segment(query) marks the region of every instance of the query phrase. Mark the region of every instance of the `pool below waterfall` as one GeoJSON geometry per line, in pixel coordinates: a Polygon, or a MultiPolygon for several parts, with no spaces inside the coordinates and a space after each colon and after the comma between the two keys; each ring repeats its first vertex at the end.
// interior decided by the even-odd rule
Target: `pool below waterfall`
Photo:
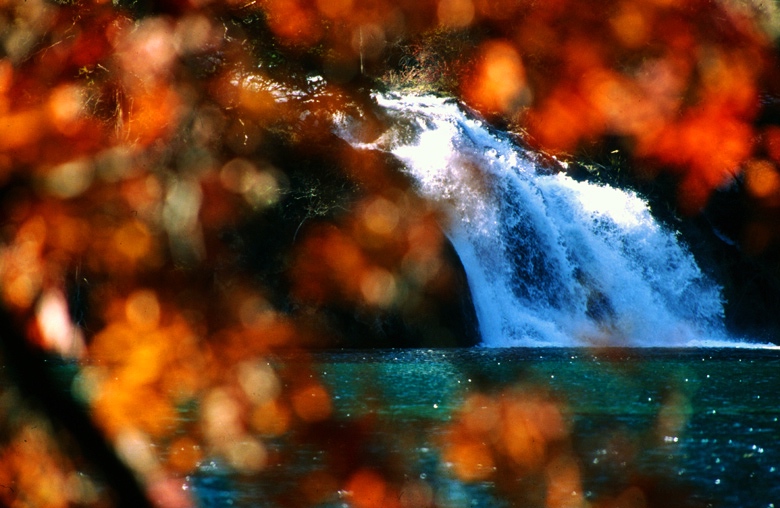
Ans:
{"type": "MultiPolygon", "coordinates": [[[[549,485],[562,480],[552,477],[559,454],[569,469],[570,503],[554,506],[613,506],[604,502],[635,499],[625,506],[665,506],[743,508],[774,508],[780,498],[780,398],[777,383],[780,355],[775,350],[695,348],[587,349],[575,348],[478,348],[437,350],[334,351],[305,358],[331,391],[334,426],[321,430],[321,446],[305,445],[283,437],[267,442],[272,456],[280,459],[255,476],[240,475],[217,462],[205,461],[187,483],[202,508],[222,506],[250,507],[288,505],[304,479],[339,473],[333,462],[333,450],[349,455],[357,433],[363,433],[361,457],[342,457],[355,468],[381,471],[427,504],[400,504],[406,506],[548,506],[549,485]],[[558,416],[544,421],[563,424],[531,462],[508,437],[523,430],[532,435],[539,414],[558,416]],[[485,454],[468,454],[462,441],[472,439],[485,454]],[[537,499],[538,482],[544,484],[545,497],[537,499]],[[468,463],[478,457],[487,464],[468,463]]],[[[320,506],[350,506],[351,492],[337,491],[322,494],[320,506]]],[[[293,355],[273,360],[278,369],[297,368],[302,359],[293,355]]]]}

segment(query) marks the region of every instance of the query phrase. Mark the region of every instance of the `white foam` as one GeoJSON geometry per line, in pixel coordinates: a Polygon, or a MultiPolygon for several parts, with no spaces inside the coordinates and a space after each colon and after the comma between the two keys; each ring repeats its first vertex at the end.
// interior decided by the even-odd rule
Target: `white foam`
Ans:
{"type": "Polygon", "coordinates": [[[483,345],[491,347],[530,346],[574,346],[583,345],[657,347],[768,347],[730,339],[724,330],[720,287],[704,275],[677,234],[662,227],[651,215],[647,203],[633,193],[606,186],[577,181],[565,175],[538,172],[533,154],[526,153],[508,138],[465,112],[455,101],[432,97],[402,96],[378,96],[378,102],[395,121],[389,130],[370,144],[361,143],[351,124],[343,118],[341,134],[356,146],[387,150],[403,161],[422,194],[438,202],[450,214],[447,233],[464,264],[480,326],[483,345]]]}

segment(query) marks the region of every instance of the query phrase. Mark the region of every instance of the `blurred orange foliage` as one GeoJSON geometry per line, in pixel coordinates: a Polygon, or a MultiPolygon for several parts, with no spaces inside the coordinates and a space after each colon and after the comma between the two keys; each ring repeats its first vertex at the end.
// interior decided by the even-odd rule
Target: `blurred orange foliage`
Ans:
{"type": "MultiPolygon", "coordinates": [[[[0,184],[0,295],[33,343],[81,363],[74,389],[158,506],[189,506],[178,480],[206,456],[218,456],[245,474],[264,470],[272,458],[264,440],[329,421],[334,411],[329,392],[304,366],[294,372],[278,373],[267,357],[276,350],[323,342],[310,328],[274,307],[265,287],[243,275],[221,234],[277,204],[285,195],[289,177],[271,162],[276,138],[299,150],[327,141],[334,113],[353,108],[370,118],[365,77],[381,75],[394,46],[436,30],[473,32],[473,50],[458,60],[459,96],[491,119],[501,118],[529,132],[529,140],[544,150],[563,154],[608,136],[620,136],[640,163],[681,175],[681,207],[692,212],[704,205],[712,191],[744,171],[748,191],[765,206],[779,207],[780,126],[757,126],[760,92],[777,81],[777,62],[770,41],[747,11],[714,1],[613,0],[596,5],[585,1],[412,0],[294,0],[161,2],[142,15],[99,0],[57,2],[0,2],[0,184]],[[78,317],[69,298],[83,290],[90,316],[78,317]],[[316,73],[326,76],[322,83],[306,80],[316,73]]],[[[303,304],[335,301],[359,308],[398,308],[425,291],[447,292],[442,235],[435,208],[412,193],[377,156],[343,151],[344,174],[364,191],[339,222],[313,221],[295,231],[291,265],[292,293],[303,304]]],[[[525,388],[495,396],[471,396],[441,445],[455,475],[464,481],[501,480],[502,471],[540,481],[521,484],[524,498],[553,508],[582,502],[581,482],[563,407],[543,392],[525,388]]],[[[101,506],[95,486],[76,474],[52,435],[31,419],[3,442],[0,451],[0,500],[9,507],[101,506]]],[[[309,477],[303,493],[313,505],[326,497],[320,491],[344,487],[353,506],[433,506],[428,484],[391,482],[374,469],[358,468],[343,480],[326,474],[309,477]]],[[[630,489],[598,506],[640,506],[641,492],[630,489]]]]}
{"type": "Polygon", "coordinates": [[[12,443],[0,449],[0,501],[5,506],[28,506],[65,507],[77,505],[88,506],[100,506],[101,497],[98,486],[89,477],[80,474],[73,463],[62,455],[61,447],[55,442],[45,421],[33,418],[13,436],[8,436],[12,443]]]}
{"type": "Polygon", "coordinates": [[[464,403],[459,415],[444,438],[442,445],[445,461],[451,463],[455,474],[465,481],[493,480],[498,488],[508,490],[503,494],[516,503],[524,502],[551,508],[580,505],[584,498],[577,461],[571,448],[569,425],[562,405],[549,394],[532,387],[520,385],[496,396],[480,394],[471,395],[464,403]],[[523,488],[517,488],[518,482],[523,488]]]}

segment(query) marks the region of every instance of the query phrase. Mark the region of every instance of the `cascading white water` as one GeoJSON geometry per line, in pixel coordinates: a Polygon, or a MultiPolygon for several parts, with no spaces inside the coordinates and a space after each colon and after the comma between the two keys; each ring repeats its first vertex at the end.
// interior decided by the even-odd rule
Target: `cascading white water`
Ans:
{"type": "Polygon", "coordinates": [[[652,216],[646,203],[633,193],[605,186],[576,181],[563,174],[540,171],[530,154],[474,116],[466,113],[456,101],[433,97],[387,95],[376,98],[392,120],[390,129],[369,144],[361,143],[354,124],[342,121],[342,135],[355,145],[389,151],[403,161],[422,194],[440,203],[450,216],[446,231],[464,265],[478,317],[483,346],[575,346],[579,345],[688,346],[730,344],[722,325],[723,311],[719,287],[703,274],[675,233],[662,227],[652,216]]]}

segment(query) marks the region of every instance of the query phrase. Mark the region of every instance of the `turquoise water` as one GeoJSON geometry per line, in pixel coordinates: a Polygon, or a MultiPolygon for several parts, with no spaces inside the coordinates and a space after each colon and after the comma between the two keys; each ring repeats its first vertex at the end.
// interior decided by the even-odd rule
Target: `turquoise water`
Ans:
{"type": "MultiPolygon", "coordinates": [[[[780,352],[744,349],[612,349],[597,351],[581,349],[544,348],[476,349],[432,350],[338,351],[315,354],[315,369],[332,392],[336,424],[344,433],[329,429],[322,447],[339,450],[339,436],[349,436],[344,445],[358,432],[370,456],[366,463],[381,469],[392,461],[395,472],[428,482],[439,506],[513,506],[499,495],[490,481],[466,483],[457,480],[439,450],[443,430],[451,423],[463,401],[472,393],[496,394],[519,385],[548,393],[563,409],[571,428],[571,442],[580,468],[585,499],[592,501],[615,495],[625,486],[638,483],[655,496],[650,506],[692,506],[735,508],[780,508],[780,352]],[[664,426],[663,421],[678,423],[664,426]]],[[[303,446],[283,438],[270,444],[287,460],[253,478],[233,476],[218,464],[210,463],[190,479],[193,491],[200,496],[201,506],[277,506],[304,472],[328,467],[326,454],[309,443],[303,446]]],[[[279,368],[296,368],[296,358],[279,358],[279,368]]],[[[348,506],[335,493],[328,506],[348,506]]]]}

